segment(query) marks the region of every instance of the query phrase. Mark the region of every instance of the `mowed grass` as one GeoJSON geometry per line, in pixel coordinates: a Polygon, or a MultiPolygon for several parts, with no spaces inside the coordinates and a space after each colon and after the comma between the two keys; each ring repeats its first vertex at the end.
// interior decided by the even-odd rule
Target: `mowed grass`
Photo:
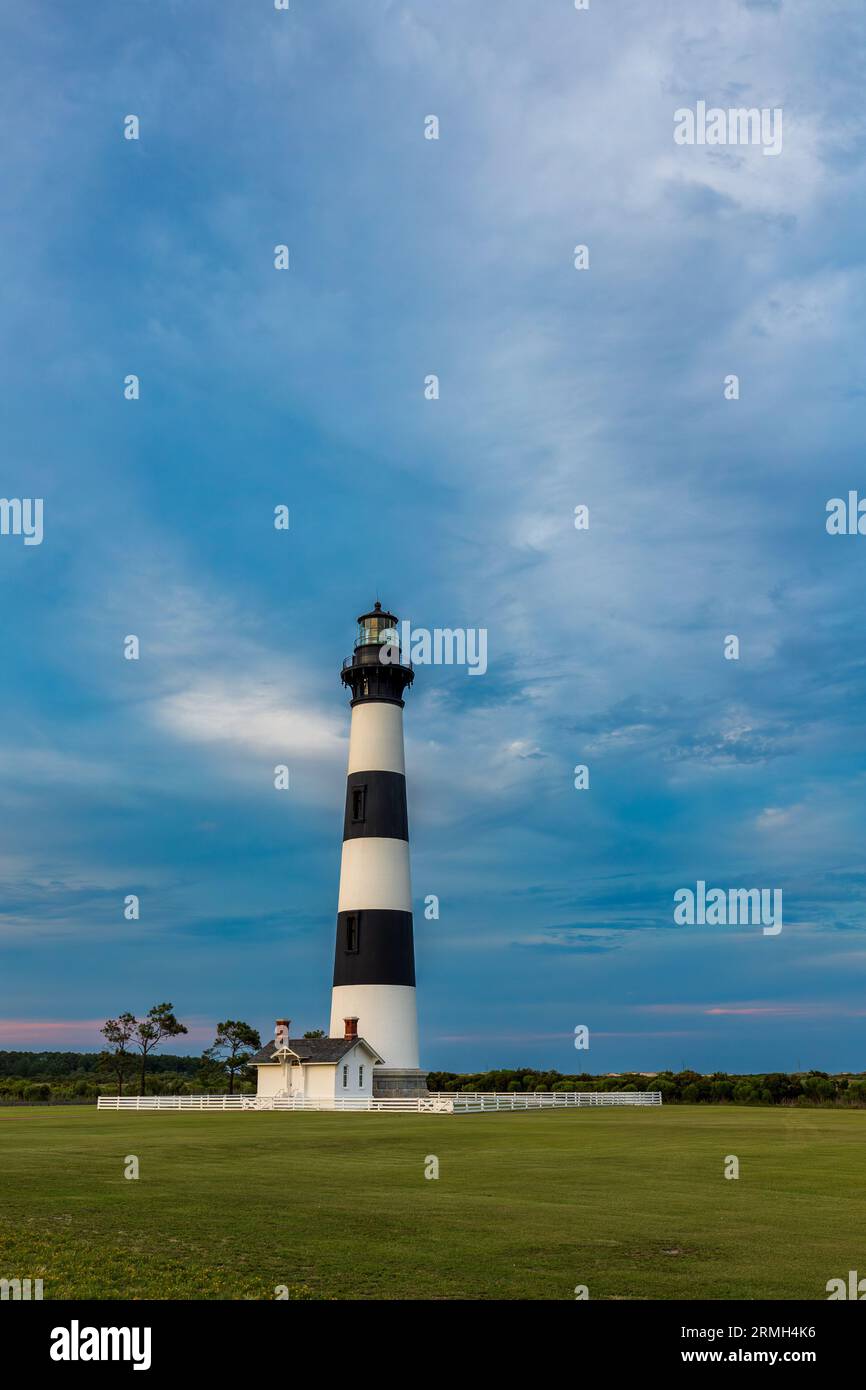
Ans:
{"type": "Polygon", "coordinates": [[[263,1299],[288,1284],[292,1297],[380,1299],[573,1299],[575,1285],[586,1284],[591,1299],[826,1299],[825,1282],[854,1268],[866,1275],[866,1111],[677,1107],[641,1110],[599,1109],[454,1117],[259,1113],[123,1113],[49,1107],[0,1109],[0,1277],[43,1277],[46,1298],[263,1299]],[[739,1180],[723,1178],[725,1156],[740,1160],[739,1180]],[[127,1155],[139,1157],[140,1179],[123,1178],[127,1155]],[[424,1179],[427,1155],[439,1158],[439,1180],[424,1179]]]}

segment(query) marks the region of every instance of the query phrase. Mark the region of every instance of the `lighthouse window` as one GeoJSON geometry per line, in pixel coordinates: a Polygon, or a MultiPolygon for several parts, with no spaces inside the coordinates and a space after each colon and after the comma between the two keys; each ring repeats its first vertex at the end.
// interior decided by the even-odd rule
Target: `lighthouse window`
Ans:
{"type": "Polygon", "coordinates": [[[366,786],[354,786],[352,790],[352,816],[353,822],[363,822],[365,818],[366,790],[366,786]]]}
{"type": "Polygon", "coordinates": [[[349,1070],[348,1065],[343,1065],[343,1086],[345,1089],[348,1085],[348,1072],[349,1070]]]}
{"type": "Polygon", "coordinates": [[[359,1087],[363,1087],[363,1073],[364,1069],[362,1064],[359,1067],[359,1072],[358,1081],[359,1087]]]}
{"type": "Polygon", "coordinates": [[[351,915],[346,918],[346,951],[349,953],[357,953],[359,949],[359,940],[358,917],[351,915]]]}

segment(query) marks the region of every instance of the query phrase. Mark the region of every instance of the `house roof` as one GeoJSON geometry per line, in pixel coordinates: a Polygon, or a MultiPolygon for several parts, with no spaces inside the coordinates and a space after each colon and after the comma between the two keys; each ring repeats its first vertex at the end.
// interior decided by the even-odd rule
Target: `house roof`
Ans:
{"type": "MultiPolygon", "coordinates": [[[[337,1063],[358,1044],[362,1044],[374,1059],[381,1063],[383,1060],[371,1045],[363,1038],[326,1038],[289,1039],[286,1045],[291,1052],[295,1053],[301,1062],[318,1063],[337,1063]]],[[[249,1065],[273,1063],[277,1044],[272,1040],[251,1058],[249,1065]]]]}

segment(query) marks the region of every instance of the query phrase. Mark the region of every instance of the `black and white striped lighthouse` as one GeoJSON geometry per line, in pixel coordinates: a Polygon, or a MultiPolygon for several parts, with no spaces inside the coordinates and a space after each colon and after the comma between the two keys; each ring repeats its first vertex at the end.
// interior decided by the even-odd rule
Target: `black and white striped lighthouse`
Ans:
{"type": "Polygon", "coordinates": [[[373,610],[360,616],[353,654],[344,660],[341,679],[351,692],[351,725],[330,1028],[331,1037],[343,1037],[344,1020],[357,1018],[357,1030],[384,1059],[384,1066],[377,1066],[373,1073],[374,1093],[386,1096],[426,1092],[426,1073],[419,1069],[412,907],[403,730],[404,691],[413,683],[414,671],[399,650],[397,616],[384,611],[378,601],[373,610]]]}

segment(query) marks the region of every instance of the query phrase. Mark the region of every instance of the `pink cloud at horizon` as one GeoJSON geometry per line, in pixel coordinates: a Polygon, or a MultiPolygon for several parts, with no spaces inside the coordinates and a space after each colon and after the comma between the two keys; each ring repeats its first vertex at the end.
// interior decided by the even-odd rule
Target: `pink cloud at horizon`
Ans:
{"type": "MultiPolygon", "coordinates": [[[[69,1019],[22,1019],[0,1018],[0,1045],[9,1050],[79,1050],[98,1051],[107,1046],[99,1031],[106,1020],[69,1019]]],[[[216,1026],[206,1022],[196,1021],[187,1025],[188,1033],[177,1038],[168,1040],[160,1046],[160,1050],[181,1051],[192,1042],[212,1042],[216,1026]]]]}
{"type": "Polygon", "coordinates": [[[636,1006],[638,1012],[677,1016],[695,1014],[706,1017],[796,1017],[801,1018],[844,1017],[856,1018],[866,1016],[866,1010],[859,1008],[845,1008],[836,1004],[804,1003],[779,1003],[767,1001],[751,1001],[742,1003],[653,1004],[636,1006]]]}

